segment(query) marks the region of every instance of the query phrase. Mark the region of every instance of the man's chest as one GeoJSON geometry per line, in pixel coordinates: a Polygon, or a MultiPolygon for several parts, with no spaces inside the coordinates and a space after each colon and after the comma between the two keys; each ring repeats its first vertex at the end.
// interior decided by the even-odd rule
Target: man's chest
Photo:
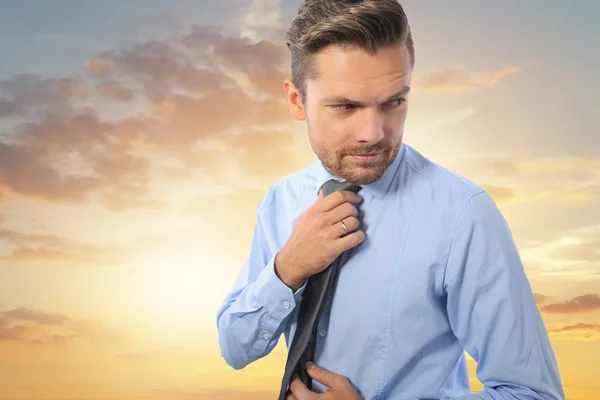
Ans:
{"type": "MultiPolygon", "coordinates": [[[[375,327],[402,321],[420,324],[431,325],[428,316],[438,319],[440,306],[443,302],[443,282],[445,263],[450,242],[449,221],[445,220],[443,212],[438,217],[430,210],[421,209],[417,200],[396,197],[383,200],[364,194],[365,202],[359,206],[360,229],[365,231],[365,241],[341,255],[342,262],[337,283],[326,308],[323,324],[329,330],[338,325],[341,329],[355,328],[360,329],[359,325],[375,327]]],[[[295,221],[306,207],[299,207],[296,214],[290,215],[290,234],[295,221]]]]}

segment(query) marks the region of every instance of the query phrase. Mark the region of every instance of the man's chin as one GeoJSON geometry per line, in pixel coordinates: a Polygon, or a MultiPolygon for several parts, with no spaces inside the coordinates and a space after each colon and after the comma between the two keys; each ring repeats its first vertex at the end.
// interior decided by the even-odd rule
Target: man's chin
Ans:
{"type": "Polygon", "coordinates": [[[385,168],[383,168],[379,165],[370,166],[366,165],[360,165],[345,169],[341,175],[345,178],[344,179],[353,184],[362,185],[370,184],[379,180],[383,175],[385,171],[385,168]]]}

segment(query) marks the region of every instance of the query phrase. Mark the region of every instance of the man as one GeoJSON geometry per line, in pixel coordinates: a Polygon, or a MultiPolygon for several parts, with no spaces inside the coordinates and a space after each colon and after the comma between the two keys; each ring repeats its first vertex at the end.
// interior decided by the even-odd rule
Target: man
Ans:
{"type": "Polygon", "coordinates": [[[307,121],[310,142],[318,161],[274,184],[259,203],[251,252],[233,288],[218,310],[217,321],[222,356],[231,367],[239,369],[270,353],[283,333],[289,349],[296,328],[298,309],[308,277],[325,269],[342,251],[347,253],[336,286],[319,321],[315,365],[306,365],[314,383],[310,389],[297,379],[291,383],[288,399],[484,399],[552,400],[565,399],[557,364],[510,231],[504,219],[490,196],[475,184],[433,163],[402,141],[415,58],[411,31],[402,7],[396,0],[305,0],[286,37],[292,58],[292,77],[284,85],[293,118],[307,121]],[[333,178],[363,186],[358,195],[346,190],[324,197],[319,186],[333,178]],[[486,388],[472,395],[464,357],[465,350],[477,361],[477,376],[486,388]]]}

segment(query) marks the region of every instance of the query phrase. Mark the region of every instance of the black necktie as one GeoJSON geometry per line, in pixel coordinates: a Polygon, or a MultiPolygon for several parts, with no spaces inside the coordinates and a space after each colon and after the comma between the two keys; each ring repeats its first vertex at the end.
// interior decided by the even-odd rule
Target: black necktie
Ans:
{"type": "MultiPolygon", "coordinates": [[[[326,269],[308,279],[301,301],[297,326],[292,343],[290,347],[280,392],[279,400],[284,400],[293,376],[297,373],[304,384],[310,389],[312,384],[312,380],[306,371],[305,366],[308,361],[314,361],[314,357],[318,322],[326,299],[336,282],[339,270],[341,253],[326,269]]],[[[344,190],[351,191],[358,193],[363,187],[335,180],[329,180],[322,185],[324,197],[335,191],[344,190]]]]}

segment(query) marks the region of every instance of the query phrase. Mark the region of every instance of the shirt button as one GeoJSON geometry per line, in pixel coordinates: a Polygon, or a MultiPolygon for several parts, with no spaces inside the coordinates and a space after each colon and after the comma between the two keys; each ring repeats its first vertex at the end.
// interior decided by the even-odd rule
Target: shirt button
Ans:
{"type": "Polygon", "coordinates": [[[264,333],[263,336],[264,339],[269,339],[270,335],[268,333],[264,333]]]}
{"type": "Polygon", "coordinates": [[[283,304],[284,308],[290,308],[291,305],[289,301],[284,301],[283,304]]]}
{"type": "Polygon", "coordinates": [[[326,332],[324,331],[320,331],[319,334],[322,338],[323,337],[326,335],[326,332]]]}

